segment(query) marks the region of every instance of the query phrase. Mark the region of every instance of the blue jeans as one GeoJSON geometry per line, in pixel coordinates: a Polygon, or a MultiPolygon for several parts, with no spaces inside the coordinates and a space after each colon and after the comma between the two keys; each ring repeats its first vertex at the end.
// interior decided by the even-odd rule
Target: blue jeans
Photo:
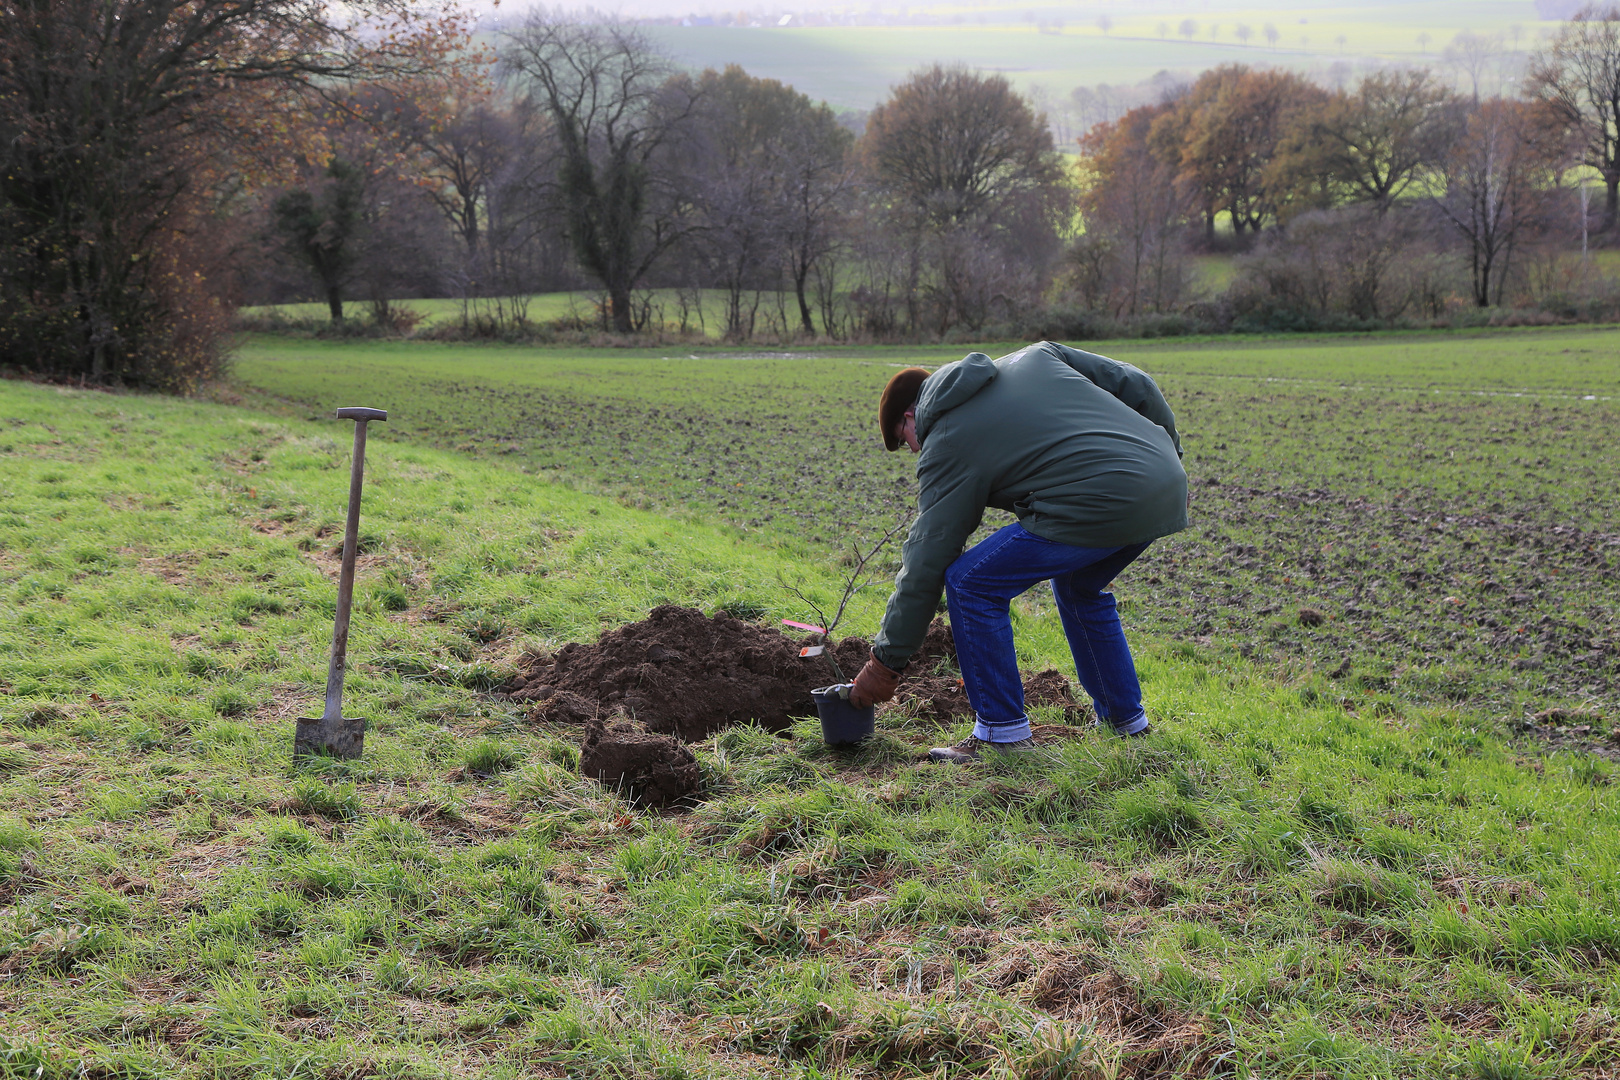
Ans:
{"type": "Polygon", "coordinates": [[[1011,599],[1049,578],[1082,686],[1091,697],[1097,717],[1121,735],[1133,734],[1148,726],[1140,685],[1112,594],[1102,590],[1148,547],[1146,543],[1110,548],[1082,548],[1043,539],[1014,522],[962,554],[945,572],[948,607],[965,693],[977,716],[973,736],[991,742],[1017,741],[1031,736],[1015,652],[1009,610],[1011,599]]]}

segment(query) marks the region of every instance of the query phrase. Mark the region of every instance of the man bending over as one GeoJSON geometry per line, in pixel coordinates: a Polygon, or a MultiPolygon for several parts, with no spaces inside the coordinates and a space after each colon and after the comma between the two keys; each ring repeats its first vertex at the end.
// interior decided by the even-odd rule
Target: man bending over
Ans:
{"type": "Polygon", "coordinates": [[[910,367],[891,377],[879,402],[879,424],[888,451],[905,444],[917,457],[920,511],[903,548],[903,562],[875,644],[849,695],[857,707],[892,699],[905,666],[921,644],[944,588],[966,695],[977,719],[971,735],[955,746],[931,749],[934,761],[970,763],[984,750],[1033,748],[1013,642],[1009,608],[1011,599],[1049,578],[1081,684],[1091,697],[1097,716],[1121,736],[1140,736],[1149,730],[1139,682],[1108,584],[1155,539],[1186,528],[1187,484],[1174,417],[1155,381],[1132,365],[1045,341],[996,360],[977,352],[936,371],[910,367]],[[987,506],[1012,512],[1019,519],[963,553],[987,506]]]}

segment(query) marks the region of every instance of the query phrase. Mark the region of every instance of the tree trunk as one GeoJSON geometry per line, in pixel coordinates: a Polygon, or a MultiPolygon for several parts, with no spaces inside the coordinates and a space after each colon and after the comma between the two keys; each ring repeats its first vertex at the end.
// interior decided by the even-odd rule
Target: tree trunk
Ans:
{"type": "Polygon", "coordinates": [[[1606,196],[1604,221],[1600,231],[1612,231],[1620,217],[1620,172],[1606,178],[1606,196]]]}
{"type": "Polygon", "coordinates": [[[614,330],[619,333],[628,334],[633,333],[631,296],[628,287],[615,286],[610,289],[610,309],[614,330]]]}
{"type": "Polygon", "coordinates": [[[341,288],[337,285],[329,285],[327,289],[327,300],[329,308],[332,323],[342,323],[344,319],[343,303],[341,295],[341,288]]]}
{"type": "Polygon", "coordinates": [[[1492,254],[1489,250],[1481,251],[1476,248],[1473,264],[1474,287],[1476,307],[1485,308],[1490,306],[1489,288],[1492,265],[1492,254]]]}
{"type": "Polygon", "coordinates": [[[806,281],[809,271],[809,267],[806,263],[802,268],[797,268],[794,275],[796,295],[800,311],[803,330],[808,335],[813,337],[815,333],[811,309],[807,301],[806,292],[806,281]]]}

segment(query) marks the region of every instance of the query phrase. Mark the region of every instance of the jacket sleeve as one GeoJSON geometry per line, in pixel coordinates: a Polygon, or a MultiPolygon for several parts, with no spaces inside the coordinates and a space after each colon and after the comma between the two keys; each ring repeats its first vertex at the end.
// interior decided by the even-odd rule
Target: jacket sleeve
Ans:
{"type": "Polygon", "coordinates": [[[921,645],[940,601],[945,570],[959,556],[965,543],[982,518],[989,492],[989,479],[970,467],[962,454],[949,452],[947,446],[927,446],[919,460],[919,514],[903,546],[903,561],[872,651],[880,662],[896,670],[903,668],[921,645]]]}
{"type": "Polygon", "coordinates": [[[1132,365],[1051,342],[1044,342],[1044,347],[1055,352],[1068,366],[1117,398],[1138,413],[1164,429],[1169,435],[1179,457],[1183,452],[1173,413],[1159,388],[1150,376],[1132,365]]]}

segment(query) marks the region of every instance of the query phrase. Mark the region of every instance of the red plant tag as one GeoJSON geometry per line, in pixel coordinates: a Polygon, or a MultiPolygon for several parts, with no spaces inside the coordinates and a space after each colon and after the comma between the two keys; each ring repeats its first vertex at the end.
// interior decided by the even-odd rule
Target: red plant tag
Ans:
{"type": "Polygon", "coordinates": [[[825,628],[792,620],[782,619],[783,624],[795,628],[811,632],[822,634],[828,633],[825,628]]]}

